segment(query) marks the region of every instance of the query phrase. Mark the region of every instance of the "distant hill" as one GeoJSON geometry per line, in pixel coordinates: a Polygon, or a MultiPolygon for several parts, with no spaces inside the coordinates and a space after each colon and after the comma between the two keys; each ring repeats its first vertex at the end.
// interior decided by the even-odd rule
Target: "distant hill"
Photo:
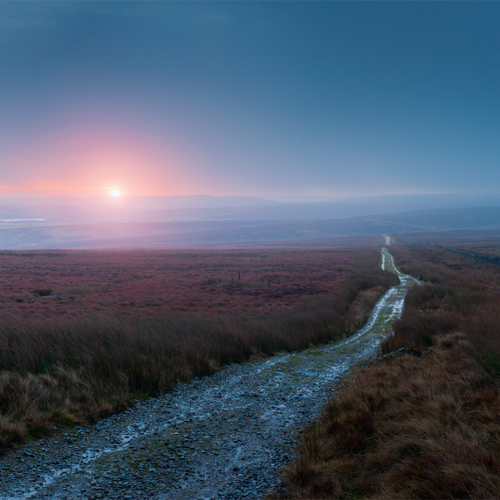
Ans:
{"type": "Polygon", "coordinates": [[[263,207],[269,207],[280,203],[255,197],[238,197],[197,195],[191,196],[123,197],[119,198],[103,197],[87,197],[75,198],[63,197],[0,199],[0,220],[5,219],[37,219],[42,218],[52,223],[139,222],[162,222],[176,220],[207,220],[205,214],[211,211],[218,211],[222,214],[228,209],[243,211],[263,207]],[[181,215],[187,211],[187,216],[181,215]],[[161,217],[155,214],[163,214],[161,217]]]}
{"type": "Polygon", "coordinates": [[[424,210],[380,215],[328,220],[303,220],[272,222],[263,220],[245,221],[203,221],[103,223],[99,224],[5,223],[1,225],[0,249],[25,248],[104,248],[125,247],[129,248],[150,247],[154,248],[200,246],[237,246],[259,244],[287,244],[312,242],[332,238],[367,236],[380,234],[427,233],[438,231],[469,230],[500,230],[500,206],[485,207],[424,210]]]}
{"type": "Polygon", "coordinates": [[[0,219],[44,219],[49,223],[129,223],[136,222],[147,223],[185,221],[260,221],[277,222],[287,221],[330,220],[400,213],[429,209],[433,210],[500,206],[500,195],[480,195],[439,194],[434,195],[395,195],[333,199],[328,201],[282,202],[253,197],[195,195],[194,196],[122,197],[69,198],[62,197],[22,199],[0,199],[0,219]]]}

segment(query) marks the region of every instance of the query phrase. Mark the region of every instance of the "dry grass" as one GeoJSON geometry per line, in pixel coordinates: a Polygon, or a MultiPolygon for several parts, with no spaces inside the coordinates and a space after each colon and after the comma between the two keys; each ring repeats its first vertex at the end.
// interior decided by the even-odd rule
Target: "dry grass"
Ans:
{"type": "Polygon", "coordinates": [[[500,466],[498,421],[500,417],[500,393],[498,385],[483,372],[479,371],[462,352],[467,343],[463,335],[451,334],[439,338],[445,347],[432,348],[423,357],[404,356],[363,370],[346,384],[331,401],[329,408],[306,434],[305,442],[297,463],[290,466],[287,472],[291,486],[284,498],[497,498],[500,490],[500,466]]]}
{"type": "Polygon", "coordinates": [[[396,254],[403,257],[401,266],[407,273],[411,268],[428,283],[422,287],[416,287],[410,291],[405,302],[405,310],[401,319],[395,325],[395,335],[386,341],[384,348],[387,353],[404,345],[411,350],[420,350],[433,344],[434,334],[458,330],[464,333],[471,345],[469,354],[481,364],[487,371],[496,376],[500,376],[500,337],[499,333],[500,317],[500,266],[479,266],[469,259],[458,256],[435,247],[416,246],[397,249],[396,254]],[[411,251],[413,255],[413,260],[407,258],[411,251]]]}
{"type": "Polygon", "coordinates": [[[424,278],[435,283],[415,288],[409,293],[402,319],[395,326],[395,335],[385,343],[384,350],[388,353],[404,346],[410,355],[391,355],[361,368],[333,396],[327,409],[305,433],[297,461],[286,468],[288,487],[284,494],[275,494],[271,498],[399,498],[499,498],[500,484],[500,392],[499,375],[500,336],[498,332],[500,295],[491,287],[469,281],[470,269],[454,269],[449,266],[448,256],[437,249],[410,247],[401,252],[408,257],[412,251],[415,260],[408,259],[404,267],[407,272],[412,267],[424,278]]]}
{"type": "MultiPolygon", "coordinates": [[[[183,314],[134,317],[99,316],[32,319],[21,317],[16,321],[11,320],[0,323],[0,449],[29,436],[37,436],[46,432],[55,424],[70,424],[91,421],[131,404],[137,398],[158,394],[170,389],[179,381],[212,373],[222,365],[247,360],[253,355],[268,355],[281,350],[293,351],[348,335],[362,325],[376,299],[394,280],[393,276],[379,270],[379,254],[377,250],[358,250],[359,263],[348,268],[347,277],[331,292],[318,294],[301,301],[293,310],[262,315],[183,314]]],[[[288,269],[290,276],[304,260],[296,253],[297,259],[288,269]]],[[[338,273],[347,273],[344,266],[338,273]]],[[[191,292],[185,300],[197,292],[191,292]]]]}

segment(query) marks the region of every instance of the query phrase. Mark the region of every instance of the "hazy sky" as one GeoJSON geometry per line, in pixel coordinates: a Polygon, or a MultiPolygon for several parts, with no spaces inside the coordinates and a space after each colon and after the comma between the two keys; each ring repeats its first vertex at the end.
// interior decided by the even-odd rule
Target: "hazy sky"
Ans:
{"type": "Polygon", "coordinates": [[[211,2],[77,2],[4,2],[0,3],[0,197],[21,194],[100,195],[115,187],[130,195],[197,194],[277,196],[282,195],[338,195],[419,192],[500,191],[500,2],[211,2]]]}

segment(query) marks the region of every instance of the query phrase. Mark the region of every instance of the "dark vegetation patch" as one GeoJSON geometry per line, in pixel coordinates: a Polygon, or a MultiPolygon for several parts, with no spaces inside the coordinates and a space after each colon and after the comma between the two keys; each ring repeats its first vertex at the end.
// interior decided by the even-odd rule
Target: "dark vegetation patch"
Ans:
{"type": "Polygon", "coordinates": [[[497,498],[500,490],[500,331],[500,294],[498,288],[498,266],[486,266],[462,255],[429,245],[413,245],[391,247],[398,266],[404,271],[425,280],[424,286],[415,287],[408,293],[402,318],[395,325],[395,334],[382,346],[386,356],[378,361],[364,364],[332,397],[328,408],[305,433],[297,461],[287,467],[288,490],[283,495],[275,494],[272,498],[497,498]]]}
{"type": "Polygon", "coordinates": [[[54,424],[72,424],[95,420],[129,405],[137,398],[159,394],[170,389],[179,381],[212,373],[222,365],[247,360],[253,355],[268,355],[281,350],[293,351],[348,335],[362,325],[378,296],[397,280],[392,274],[381,271],[379,249],[358,249],[351,251],[269,251],[265,260],[255,252],[116,252],[81,252],[7,253],[2,261],[5,295],[1,298],[4,312],[0,328],[0,449],[29,436],[38,436],[50,430],[54,424]],[[32,280],[50,281],[50,289],[67,291],[42,297],[27,296],[26,308],[15,313],[9,293],[33,289],[32,280]],[[225,276],[225,282],[209,285],[202,277],[215,263],[221,268],[214,275],[225,276]],[[259,290],[267,307],[261,308],[254,294],[245,294],[249,290],[259,290]],[[285,291],[302,287],[303,293],[292,294],[289,303],[285,291]],[[168,304],[170,300],[175,304],[184,304],[184,312],[168,304]],[[271,287],[259,277],[271,275],[271,287]],[[118,284],[113,282],[119,275],[128,279],[118,284]],[[46,304],[44,315],[35,314],[46,304]],[[93,309],[96,302],[101,305],[98,313],[93,309]],[[175,283],[182,277],[182,286],[175,283]],[[227,283],[233,277],[233,286],[227,283]]]}

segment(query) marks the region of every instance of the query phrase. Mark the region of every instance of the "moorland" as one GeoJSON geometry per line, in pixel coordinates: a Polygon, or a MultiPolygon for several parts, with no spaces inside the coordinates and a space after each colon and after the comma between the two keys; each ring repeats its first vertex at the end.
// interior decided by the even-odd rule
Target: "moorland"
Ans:
{"type": "MultiPolygon", "coordinates": [[[[84,250],[4,251],[0,253],[2,288],[0,299],[0,449],[5,449],[21,441],[50,432],[54,425],[75,425],[95,421],[131,406],[139,400],[168,391],[181,381],[210,374],[226,364],[249,361],[281,351],[295,351],[350,335],[364,323],[377,298],[398,279],[380,269],[380,246],[384,240],[366,238],[355,240],[316,240],[317,246],[271,246],[253,249],[141,250],[84,250]]],[[[394,324],[394,335],[385,340],[380,359],[362,362],[331,396],[326,410],[304,431],[297,459],[286,467],[287,491],[270,495],[275,498],[496,498],[500,485],[498,421],[500,417],[500,343],[498,335],[500,293],[499,232],[480,230],[391,234],[391,251],[399,268],[422,281],[408,293],[402,317],[394,324]]]]}
{"type": "Polygon", "coordinates": [[[50,432],[54,425],[74,425],[93,421],[126,408],[140,398],[156,395],[172,388],[177,382],[212,373],[223,365],[268,355],[282,350],[293,351],[347,336],[363,325],[376,299],[398,279],[393,274],[380,270],[379,245],[353,248],[208,251],[85,251],[81,250],[5,251],[0,253],[1,292],[0,299],[0,447],[4,448],[28,438],[50,432]]]}

